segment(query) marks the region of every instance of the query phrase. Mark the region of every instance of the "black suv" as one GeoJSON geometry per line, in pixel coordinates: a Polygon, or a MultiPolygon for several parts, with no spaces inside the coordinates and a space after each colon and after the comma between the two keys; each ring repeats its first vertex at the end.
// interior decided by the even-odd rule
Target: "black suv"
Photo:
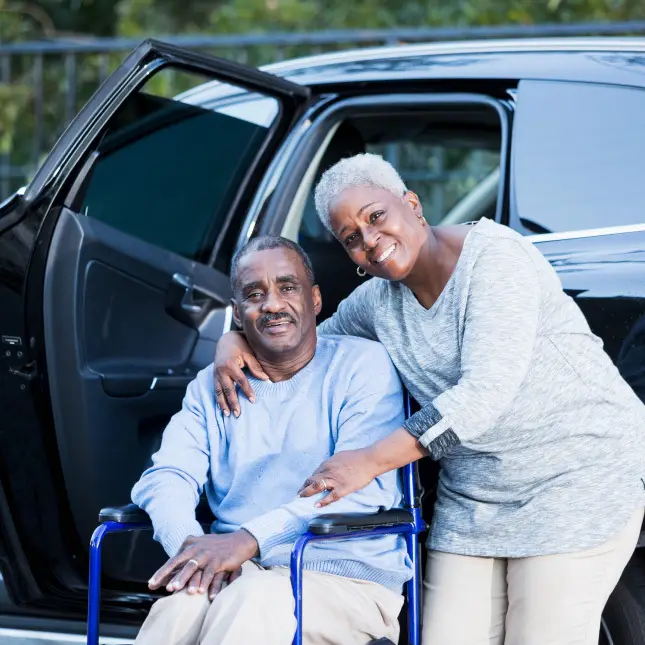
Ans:
{"type": "MultiPolygon", "coordinates": [[[[645,41],[604,39],[465,43],[411,46],[333,54],[273,65],[261,71],[155,42],[144,43],[108,79],[70,125],[30,184],[0,206],[0,558],[6,593],[0,593],[0,637],[9,626],[83,633],[89,541],[100,507],[129,502],[129,491],[156,449],[168,417],[179,409],[186,385],[212,359],[217,338],[232,325],[228,268],[233,252],[251,236],[275,232],[299,241],[311,256],[325,302],[323,318],[360,282],[353,264],[317,220],[311,189],[322,172],[341,157],[364,151],[378,152],[394,162],[410,187],[420,194],[431,224],[465,222],[488,216],[529,236],[558,271],[566,291],[573,294],[625,378],[642,398],[645,392],[645,41]]],[[[131,637],[153,599],[144,583],[164,557],[149,533],[116,536],[107,541],[104,562],[104,628],[111,637],[131,637]]],[[[645,644],[641,615],[645,597],[645,559],[638,549],[605,611],[600,643],[645,644]]]]}

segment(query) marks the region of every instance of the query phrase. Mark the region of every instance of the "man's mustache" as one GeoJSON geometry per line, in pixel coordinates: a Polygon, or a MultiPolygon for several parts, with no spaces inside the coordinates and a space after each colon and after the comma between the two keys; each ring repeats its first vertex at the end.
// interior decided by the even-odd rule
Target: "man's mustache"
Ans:
{"type": "Polygon", "coordinates": [[[285,312],[279,312],[281,313],[268,314],[264,315],[260,320],[260,327],[264,327],[270,323],[275,322],[281,320],[287,320],[295,324],[295,319],[289,314],[285,312]]]}

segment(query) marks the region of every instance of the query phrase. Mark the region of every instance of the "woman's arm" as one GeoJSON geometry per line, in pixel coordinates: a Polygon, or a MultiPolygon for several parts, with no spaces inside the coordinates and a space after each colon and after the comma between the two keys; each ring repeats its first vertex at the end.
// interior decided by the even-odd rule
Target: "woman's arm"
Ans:
{"type": "Polygon", "coordinates": [[[529,252],[519,240],[502,239],[488,245],[475,262],[465,312],[465,320],[460,359],[460,378],[456,384],[446,390],[405,422],[404,427],[426,447],[433,459],[439,459],[460,444],[471,442],[486,432],[493,430],[498,420],[509,408],[519,393],[532,362],[537,334],[541,295],[540,277],[529,252]]]}
{"type": "Polygon", "coordinates": [[[372,480],[385,473],[401,467],[428,455],[417,439],[401,426],[392,433],[371,446],[361,449],[338,452],[321,464],[311,477],[306,480],[299,496],[308,497],[326,490],[330,492],[317,503],[316,507],[324,507],[345,496],[368,485],[372,480]]]}
{"type": "Polygon", "coordinates": [[[317,329],[318,335],[347,335],[360,337],[372,340],[377,340],[374,324],[374,312],[381,304],[381,286],[374,280],[369,280],[358,287],[346,298],[339,303],[337,310],[332,316],[318,325],[317,329]]]}
{"type": "Polygon", "coordinates": [[[250,401],[254,402],[254,392],[243,370],[246,366],[256,378],[268,381],[268,377],[252,351],[243,333],[238,331],[232,331],[224,334],[218,341],[213,364],[214,374],[214,385],[217,404],[225,416],[230,416],[230,409],[237,418],[240,413],[240,408],[236,390],[237,384],[250,401]]]}
{"type": "Polygon", "coordinates": [[[439,459],[459,444],[473,439],[491,429],[517,395],[531,363],[536,338],[540,304],[540,285],[537,271],[526,249],[517,240],[500,240],[483,251],[475,266],[467,303],[465,328],[461,354],[461,377],[456,385],[448,389],[414,415],[391,435],[366,449],[345,454],[340,453],[322,464],[306,482],[301,494],[308,496],[321,490],[321,478],[330,489],[329,481],[335,482],[336,488],[323,500],[326,505],[361,487],[387,468],[398,468],[428,454],[434,459],[439,459]]]}

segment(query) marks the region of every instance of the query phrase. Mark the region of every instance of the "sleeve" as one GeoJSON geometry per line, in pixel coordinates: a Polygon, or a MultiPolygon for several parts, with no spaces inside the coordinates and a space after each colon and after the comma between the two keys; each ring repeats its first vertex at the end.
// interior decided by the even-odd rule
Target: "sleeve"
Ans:
{"type": "Polygon", "coordinates": [[[378,305],[378,285],[375,279],[370,279],[355,289],[348,297],[341,301],[335,313],[329,318],[318,325],[317,329],[318,335],[350,335],[377,341],[373,320],[373,313],[378,305]]]}
{"type": "MultiPolygon", "coordinates": [[[[364,448],[385,437],[403,424],[404,416],[402,388],[396,371],[383,347],[375,344],[376,351],[362,353],[352,374],[338,420],[338,434],[334,452],[364,448]]],[[[366,514],[397,507],[402,499],[397,471],[392,471],[379,477],[364,488],[326,507],[315,509],[315,503],[322,497],[323,493],[307,498],[300,497],[246,523],[242,527],[254,536],[260,548],[260,554],[263,558],[275,547],[291,543],[307,530],[308,524],[313,518],[329,514],[361,513],[366,514]]]]}
{"type": "Polygon", "coordinates": [[[460,362],[461,373],[458,383],[441,394],[431,403],[409,418],[403,426],[429,450],[432,459],[439,459],[456,445],[472,440],[491,429],[514,400],[526,376],[532,359],[537,331],[540,302],[540,281],[535,265],[519,241],[504,239],[485,248],[475,262],[467,298],[460,362]]]}
{"type": "Polygon", "coordinates": [[[210,461],[210,450],[207,429],[207,422],[203,399],[207,394],[198,377],[189,384],[180,412],[175,414],[164,431],[160,449],[152,457],[153,465],[145,471],[132,490],[132,501],[148,513],[152,521],[155,540],[159,541],[170,557],[175,556],[187,536],[203,536],[203,531],[195,516],[195,510],[209,473],[210,461]]]}

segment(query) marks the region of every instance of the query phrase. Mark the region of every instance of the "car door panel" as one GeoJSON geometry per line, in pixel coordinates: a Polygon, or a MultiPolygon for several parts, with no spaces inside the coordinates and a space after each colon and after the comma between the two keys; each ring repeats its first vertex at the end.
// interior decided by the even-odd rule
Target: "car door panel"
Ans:
{"type": "MultiPolygon", "coordinates": [[[[209,322],[213,339],[202,339],[198,357],[195,353],[200,328],[179,322],[166,311],[166,297],[175,275],[193,276],[196,265],[202,267],[198,281],[210,292],[220,294],[218,299],[209,299],[213,309],[225,310],[230,293],[227,278],[214,270],[150,245],[102,223],[63,209],[53,236],[46,273],[44,299],[45,345],[56,435],[68,499],[82,544],[88,544],[100,508],[118,502],[128,502],[130,490],[159,444],[162,431],[172,414],[179,410],[188,383],[212,358],[217,334],[209,322]]],[[[106,553],[106,571],[111,577],[133,579],[132,562],[136,562],[143,581],[152,571],[146,554],[154,553],[144,539],[128,536],[106,553]],[[138,545],[141,553],[133,558],[126,555],[138,545]]],[[[222,326],[225,316],[216,316],[222,326]]]]}
{"type": "Polygon", "coordinates": [[[613,234],[609,231],[603,235],[587,235],[581,232],[578,238],[559,239],[555,236],[535,237],[536,245],[557,271],[566,292],[574,298],[584,314],[593,332],[603,340],[604,349],[612,359],[623,377],[645,403],[645,333],[645,281],[645,231],[613,234]]]}

